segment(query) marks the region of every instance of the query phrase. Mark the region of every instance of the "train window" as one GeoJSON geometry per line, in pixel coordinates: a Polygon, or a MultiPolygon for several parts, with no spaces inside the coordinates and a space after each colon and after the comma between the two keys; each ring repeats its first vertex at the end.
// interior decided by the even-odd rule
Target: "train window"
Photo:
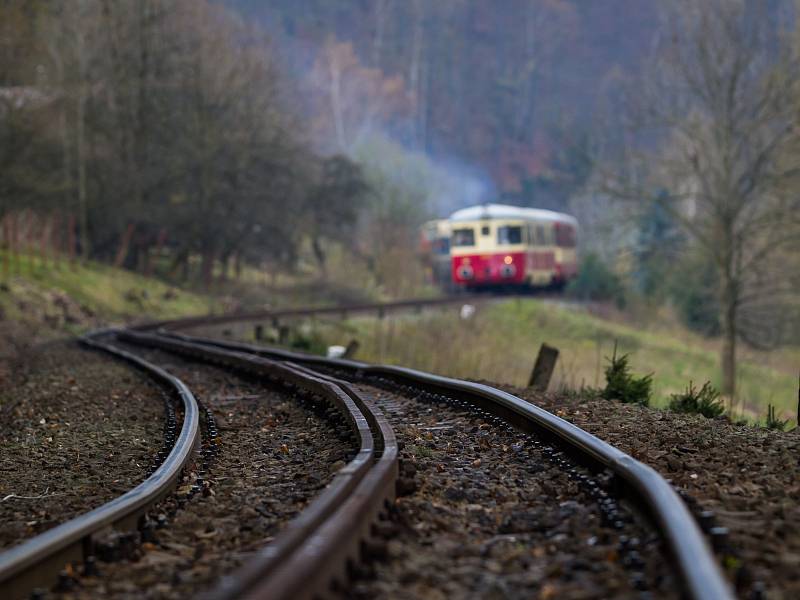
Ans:
{"type": "Polygon", "coordinates": [[[445,255],[449,253],[450,241],[448,238],[440,238],[435,240],[432,244],[432,250],[433,254],[438,255],[445,255]]]}
{"type": "Polygon", "coordinates": [[[535,229],[536,229],[536,240],[535,244],[539,246],[543,246],[547,245],[545,230],[544,226],[538,224],[535,229]]]}
{"type": "Polygon", "coordinates": [[[522,228],[519,226],[500,226],[497,230],[498,234],[497,238],[498,244],[503,245],[518,244],[522,243],[522,228]]]}
{"type": "Polygon", "coordinates": [[[564,224],[558,224],[556,227],[556,242],[558,246],[563,247],[571,248],[576,246],[575,237],[575,231],[572,226],[564,224]]]}
{"type": "Polygon", "coordinates": [[[452,233],[452,246],[473,246],[475,243],[475,239],[474,230],[471,228],[465,228],[463,229],[455,229],[452,233]]]}
{"type": "Polygon", "coordinates": [[[490,228],[487,224],[487,226],[483,226],[481,229],[481,235],[486,236],[490,234],[490,228]]]}

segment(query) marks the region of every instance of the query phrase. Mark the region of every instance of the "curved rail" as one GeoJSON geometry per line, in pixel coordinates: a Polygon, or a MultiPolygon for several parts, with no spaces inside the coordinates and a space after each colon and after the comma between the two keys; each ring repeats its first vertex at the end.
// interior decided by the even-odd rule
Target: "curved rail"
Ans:
{"type": "Polygon", "coordinates": [[[91,551],[91,536],[107,526],[127,527],[150,506],[168,494],[175,486],[199,442],[199,410],[194,396],[180,380],[158,367],[140,358],[95,338],[109,330],[81,337],[81,343],[89,347],[104,351],[136,365],[155,379],[172,388],[183,402],[184,416],[180,434],[168,456],[150,477],[134,488],[105,504],[0,553],[0,583],[4,598],[26,597],[31,589],[47,581],[55,580],[55,574],[62,570],[67,562],[84,559],[91,551]]]}
{"type": "Polygon", "coordinates": [[[171,332],[161,334],[177,339],[275,358],[355,376],[366,376],[389,382],[420,387],[442,394],[458,393],[459,398],[467,400],[524,430],[533,430],[565,446],[576,458],[597,468],[604,468],[612,472],[623,493],[658,524],[677,565],[685,590],[689,597],[698,600],[714,599],[719,600],[734,599],[733,594],[697,524],[685,504],[665,479],[653,469],[582,429],[534,405],[508,393],[486,385],[458,380],[401,367],[369,364],[351,360],[331,359],[257,345],[184,335],[171,332]]]}
{"type": "Polygon", "coordinates": [[[346,383],[292,363],[282,363],[245,353],[198,344],[179,339],[128,331],[117,334],[122,341],[158,348],[278,381],[312,397],[324,399],[346,419],[359,441],[359,450],[356,456],[338,472],[331,483],[271,542],[234,573],[223,578],[218,588],[206,596],[217,599],[251,598],[296,599],[325,595],[332,581],[344,581],[347,562],[358,560],[362,541],[368,539],[371,526],[394,496],[398,467],[398,450],[394,435],[383,415],[346,383]]]}
{"type": "MultiPolygon", "coordinates": [[[[209,315],[151,322],[129,327],[132,331],[153,331],[162,328],[169,328],[174,330],[202,326],[240,322],[309,316],[342,315],[365,313],[376,313],[381,316],[393,312],[398,312],[411,309],[462,304],[466,302],[476,303],[489,301],[498,298],[493,295],[481,294],[422,299],[411,299],[380,303],[360,303],[342,306],[312,307],[285,309],[276,309],[233,314],[209,315]]],[[[500,296],[506,299],[515,297],[510,295],[500,296]]]]}

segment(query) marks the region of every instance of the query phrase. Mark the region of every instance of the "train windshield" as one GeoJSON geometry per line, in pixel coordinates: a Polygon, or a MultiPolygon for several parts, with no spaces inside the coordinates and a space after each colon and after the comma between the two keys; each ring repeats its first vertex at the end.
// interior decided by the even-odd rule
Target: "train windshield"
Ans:
{"type": "Polygon", "coordinates": [[[449,253],[450,242],[449,238],[439,238],[434,240],[432,244],[432,250],[433,254],[438,255],[445,255],[449,253]]]}
{"type": "Polygon", "coordinates": [[[475,243],[475,236],[474,229],[470,228],[464,228],[462,229],[454,229],[452,235],[452,246],[473,246],[475,243]]]}
{"type": "Polygon", "coordinates": [[[522,244],[522,228],[519,226],[501,226],[497,228],[498,236],[498,244],[501,245],[522,244]]]}

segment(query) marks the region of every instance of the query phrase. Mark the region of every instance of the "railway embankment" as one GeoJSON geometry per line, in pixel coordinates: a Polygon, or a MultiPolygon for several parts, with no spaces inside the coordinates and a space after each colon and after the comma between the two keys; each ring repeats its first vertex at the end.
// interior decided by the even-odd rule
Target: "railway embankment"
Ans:
{"type": "Polygon", "coordinates": [[[728,535],[720,538],[718,554],[732,581],[740,588],[747,588],[754,582],[761,582],[769,599],[797,598],[800,593],[800,483],[798,477],[798,461],[800,457],[800,435],[769,430],[755,426],[734,424],[726,418],[708,419],[699,415],[687,415],[577,395],[541,394],[528,389],[492,384],[530,401],[595,435],[657,470],[679,490],[697,515],[706,511],[707,526],[727,529],[728,535]]]}

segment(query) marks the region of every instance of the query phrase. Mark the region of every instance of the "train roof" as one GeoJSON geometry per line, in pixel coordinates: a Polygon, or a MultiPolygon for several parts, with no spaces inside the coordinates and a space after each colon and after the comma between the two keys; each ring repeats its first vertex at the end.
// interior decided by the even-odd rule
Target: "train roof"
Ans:
{"type": "Polygon", "coordinates": [[[449,235],[450,231],[450,221],[447,219],[437,219],[425,222],[422,226],[424,230],[432,232],[439,234],[449,235]]]}
{"type": "Polygon", "coordinates": [[[450,222],[474,221],[486,219],[512,219],[557,222],[566,222],[577,226],[577,220],[570,215],[549,210],[519,207],[510,205],[489,203],[460,209],[451,214],[449,218],[450,222]]]}

